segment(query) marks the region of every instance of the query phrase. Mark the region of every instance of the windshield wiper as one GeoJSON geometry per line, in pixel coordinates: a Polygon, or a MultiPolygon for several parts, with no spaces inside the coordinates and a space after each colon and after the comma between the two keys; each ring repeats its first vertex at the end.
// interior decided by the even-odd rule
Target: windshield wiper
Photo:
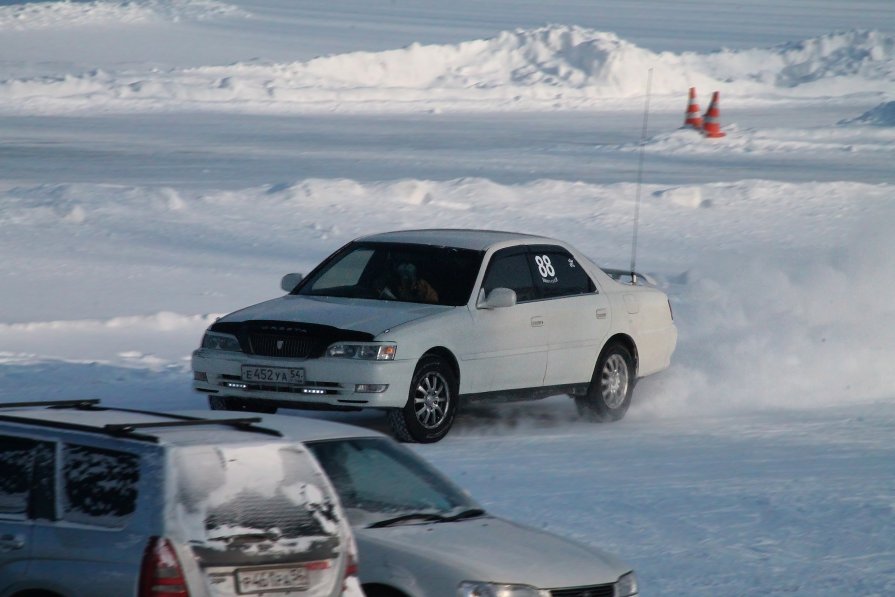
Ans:
{"type": "Polygon", "coordinates": [[[478,508],[472,508],[460,512],[457,514],[447,517],[443,517],[437,522],[451,522],[466,519],[479,517],[486,514],[485,510],[478,508]]]}
{"type": "Polygon", "coordinates": [[[412,520],[420,520],[426,522],[441,522],[448,519],[438,514],[430,513],[417,512],[415,513],[410,513],[386,519],[371,524],[366,528],[377,528],[390,526],[412,520]]]}

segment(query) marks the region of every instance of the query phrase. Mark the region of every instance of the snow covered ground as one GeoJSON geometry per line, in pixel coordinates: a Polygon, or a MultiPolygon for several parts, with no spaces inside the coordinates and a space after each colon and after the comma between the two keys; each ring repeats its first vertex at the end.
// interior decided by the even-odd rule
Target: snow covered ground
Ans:
{"type": "MultiPolygon", "coordinates": [[[[202,403],[189,389],[188,355],[215,316],[277,294],[281,274],[308,270],[329,252],[359,234],[410,227],[482,227],[534,232],[567,239],[605,266],[628,266],[647,71],[653,69],[637,267],[656,276],[672,298],[681,339],[670,370],[641,382],[626,420],[599,427],[577,421],[568,398],[467,411],[443,443],[418,448],[496,512],[616,551],[639,570],[643,595],[894,595],[895,584],[895,267],[895,10],[890,1],[640,1],[411,0],[139,0],[16,3],[3,0],[0,11],[0,400],[97,396],[114,405],[187,409],[202,403]],[[689,86],[698,87],[701,106],[719,89],[725,138],[710,141],[680,127],[689,86]]],[[[321,415],[381,428],[377,414],[321,415]]]]}

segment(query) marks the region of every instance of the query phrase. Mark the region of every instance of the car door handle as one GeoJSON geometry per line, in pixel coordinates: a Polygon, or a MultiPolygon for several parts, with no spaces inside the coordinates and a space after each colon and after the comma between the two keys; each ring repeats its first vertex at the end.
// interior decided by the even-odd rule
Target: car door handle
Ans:
{"type": "Polygon", "coordinates": [[[541,316],[536,316],[531,318],[531,326],[534,327],[542,327],[544,324],[544,320],[541,316]]]}
{"type": "Polygon", "coordinates": [[[0,536],[0,550],[9,551],[21,549],[25,547],[25,543],[24,536],[20,535],[15,535],[8,534],[0,536]]]}
{"type": "Polygon", "coordinates": [[[604,308],[600,308],[596,309],[596,318],[599,319],[606,319],[608,314],[608,309],[604,308]]]}

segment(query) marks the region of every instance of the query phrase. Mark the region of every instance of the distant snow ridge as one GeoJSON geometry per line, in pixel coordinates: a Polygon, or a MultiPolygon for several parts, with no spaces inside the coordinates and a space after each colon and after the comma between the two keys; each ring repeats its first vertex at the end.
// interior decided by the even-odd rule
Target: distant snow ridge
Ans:
{"type": "MultiPolygon", "coordinates": [[[[895,37],[871,30],[837,33],[771,48],[740,51],[721,50],[710,54],[653,52],[621,39],[617,35],[573,26],[551,25],[535,29],[504,32],[493,38],[448,45],[411,45],[405,48],[381,52],[360,52],[317,58],[306,62],[274,63],[251,62],[159,72],[96,72],[60,77],[0,82],[0,109],[40,111],[77,110],[100,107],[109,110],[204,108],[263,112],[433,109],[447,107],[468,110],[528,109],[592,107],[598,100],[642,97],[649,68],[654,70],[652,91],[658,96],[679,98],[689,85],[747,97],[837,97],[860,92],[886,92],[895,80],[895,37]]],[[[136,6],[182,6],[174,3],[144,2],[136,6]]],[[[207,6],[195,0],[183,6],[207,6]]]]}
{"type": "Polygon", "coordinates": [[[26,30],[52,28],[64,28],[87,25],[132,24],[164,20],[177,22],[183,20],[202,20],[224,16],[246,16],[246,12],[234,6],[215,0],[133,0],[74,2],[65,0],[54,2],[28,2],[0,7],[0,30],[26,30]]]}
{"type": "Polygon", "coordinates": [[[856,118],[842,121],[838,124],[864,124],[895,127],[895,101],[890,101],[879,105],[856,118]]]}
{"type": "MultiPolygon", "coordinates": [[[[830,34],[798,42],[792,42],[768,48],[739,51],[722,50],[705,57],[706,72],[720,81],[751,81],[776,87],[791,88],[828,78],[845,77],[856,77],[872,80],[895,81],[895,37],[876,31],[856,30],[830,34]]],[[[701,60],[698,55],[684,54],[695,64],[701,60]]]]}

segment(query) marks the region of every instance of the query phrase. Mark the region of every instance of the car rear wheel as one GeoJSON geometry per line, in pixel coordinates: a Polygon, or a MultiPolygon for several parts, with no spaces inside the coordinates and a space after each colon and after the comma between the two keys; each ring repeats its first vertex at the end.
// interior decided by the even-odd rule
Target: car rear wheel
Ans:
{"type": "Polygon", "coordinates": [[[278,408],[276,405],[267,401],[254,400],[215,395],[212,395],[208,397],[210,410],[217,410],[251,412],[267,414],[273,414],[277,412],[278,408]]]}
{"type": "Polygon", "coordinates": [[[390,410],[388,414],[389,422],[396,437],[402,441],[426,443],[437,442],[445,436],[452,425],[455,416],[457,405],[458,382],[453,370],[445,361],[438,357],[424,357],[417,366],[412,379],[407,402],[403,408],[390,410]]]}
{"type": "Polygon", "coordinates": [[[612,344],[604,349],[597,362],[587,395],[576,397],[576,404],[579,414],[586,419],[599,422],[615,421],[623,418],[629,407],[635,383],[633,359],[629,350],[620,344],[612,344]]]}

